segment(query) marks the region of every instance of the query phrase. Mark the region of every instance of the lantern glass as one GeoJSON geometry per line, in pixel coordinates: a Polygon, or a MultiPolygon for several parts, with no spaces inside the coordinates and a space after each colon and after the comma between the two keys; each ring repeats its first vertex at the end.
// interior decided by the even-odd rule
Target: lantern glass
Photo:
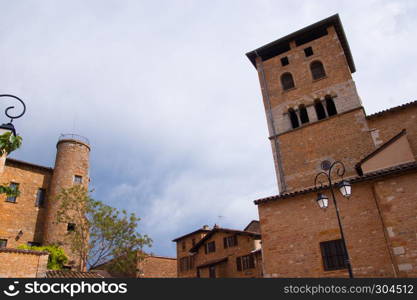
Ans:
{"type": "Polygon", "coordinates": [[[348,181],[344,180],[340,183],[339,188],[339,190],[344,197],[349,198],[351,195],[351,185],[348,181]]]}
{"type": "Polygon", "coordinates": [[[328,197],[323,194],[319,193],[317,197],[317,200],[316,200],[319,206],[319,207],[324,209],[328,207],[328,197]]]}

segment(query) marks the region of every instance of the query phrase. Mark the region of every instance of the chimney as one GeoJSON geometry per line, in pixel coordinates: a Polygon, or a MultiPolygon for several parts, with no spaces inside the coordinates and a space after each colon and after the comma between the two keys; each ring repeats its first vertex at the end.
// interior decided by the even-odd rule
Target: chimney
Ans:
{"type": "Polygon", "coordinates": [[[208,225],[203,225],[202,229],[205,230],[209,230],[210,229],[208,225]]]}

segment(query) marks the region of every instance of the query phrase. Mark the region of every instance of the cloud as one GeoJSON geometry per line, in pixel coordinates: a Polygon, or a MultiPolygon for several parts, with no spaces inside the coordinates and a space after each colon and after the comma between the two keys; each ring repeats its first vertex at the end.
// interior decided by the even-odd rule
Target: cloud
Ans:
{"type": "Polygon", "coordinates": [[[95,189],[94,197],[114,206],[136,213],[141,217],[140,231],[149,234],[154,240],[153,252],[162,255],[176,255],[172,239],[206,224],[242,228],[250,221],[257,218],[257,209],[252,200],[278,192],[257,74],[244,54],[249,51],[335,13],[340,13],[357,68],[354,78],[366,109],[370,113],[415,99],[416,68],[411,67],[416,57],[416,2],[412,1],[256,1],[59,1],[20,1],[0,1],[0,7],[5,13],[0,21],[0,88],[2,92],[13,93],[23,98],[28,106],[28,113],[14,123],[24,138],[24,147],[13,155],[32,162],[53,165],[57,136],[63,132],[74,132],[88,137],[92,143],[91,162],[92,185],[95,189]]]}

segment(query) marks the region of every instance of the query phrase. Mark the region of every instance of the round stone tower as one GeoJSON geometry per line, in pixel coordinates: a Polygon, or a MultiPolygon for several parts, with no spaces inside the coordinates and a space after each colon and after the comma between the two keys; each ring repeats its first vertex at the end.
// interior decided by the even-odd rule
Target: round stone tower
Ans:
{"type": "Polygon", "coordinates": [[[56,215],[61,203],[56,201],[56,197],[63,188],[68,188],[76,184],[81,184],[88,189],[89,177],[89,158],[90,146],[88,140],[84,137],[72,134],[62,134],[58,140],[56,157],[54,169],[49,188],[46,209],[46,213],[44,221],[43,245],[56,244],[62,245],[69,259],[69,265],[76,267],[80,261],[71,253],[70,246],[65,241],[65,236],[74,224],[69,224],[57,223],[56,215]]]}

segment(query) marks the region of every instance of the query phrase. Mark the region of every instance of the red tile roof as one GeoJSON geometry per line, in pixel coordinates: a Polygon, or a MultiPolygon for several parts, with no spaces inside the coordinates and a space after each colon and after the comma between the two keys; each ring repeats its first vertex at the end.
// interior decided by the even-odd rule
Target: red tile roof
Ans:
{"type": "MultiPolygon", "coordinates": [[[[401,164],[399,165],[371,172],[361,176],[357,176],[350,178],[346,178],[349,182],[353,183],[371,180],[390,175],[400,174],[407,171],[416,170],[417,168],[417,162],[411,162],[409,163],[401,164]]],[[[268,202],[287,198],[294,197],[299,195],[306,194],[312,192],[317,192],[325,189],[329,186],[325,185],[319,188],[311,187],[304,189],[272,196],[267,197],[255,200],[254,203],[257,205],[268,202]]],[[[335,182],[334,185],[335,186],[340,182],[335,182]]]]}
{"type": "Polygon", "coordinates": [[[51,270],[46,272],[46,278],[107,278],[104,276],[96,271],[82,272],[78,271],[62,270],[51,270]]]}
{"type": "Polygon", "coordinates": [[[211,266],[224,262],[228,260],[228,257],[223,257],[223,258],[212,260],[197,266],[197,268],[202,268],[211,266]]]}
{"type": "Polygon", "coordinates": [[[11,253],[29,254],[38,255],[48,255],[50,254],[46,251],[42,251],[28,250],[12,248],[0,248],[0,252],[6,253],[4,252],[11,253]]]}
{"type": "Polygon", "coordinates": [[[417,105],[417,100],[416,100],[397,106],[384,110],[381,111],[367,116],[366,118],[371,118],[381,116],[387,113],[391,112],[395,112],[400,110],[405,109],[411,106],[417,105]]]}

